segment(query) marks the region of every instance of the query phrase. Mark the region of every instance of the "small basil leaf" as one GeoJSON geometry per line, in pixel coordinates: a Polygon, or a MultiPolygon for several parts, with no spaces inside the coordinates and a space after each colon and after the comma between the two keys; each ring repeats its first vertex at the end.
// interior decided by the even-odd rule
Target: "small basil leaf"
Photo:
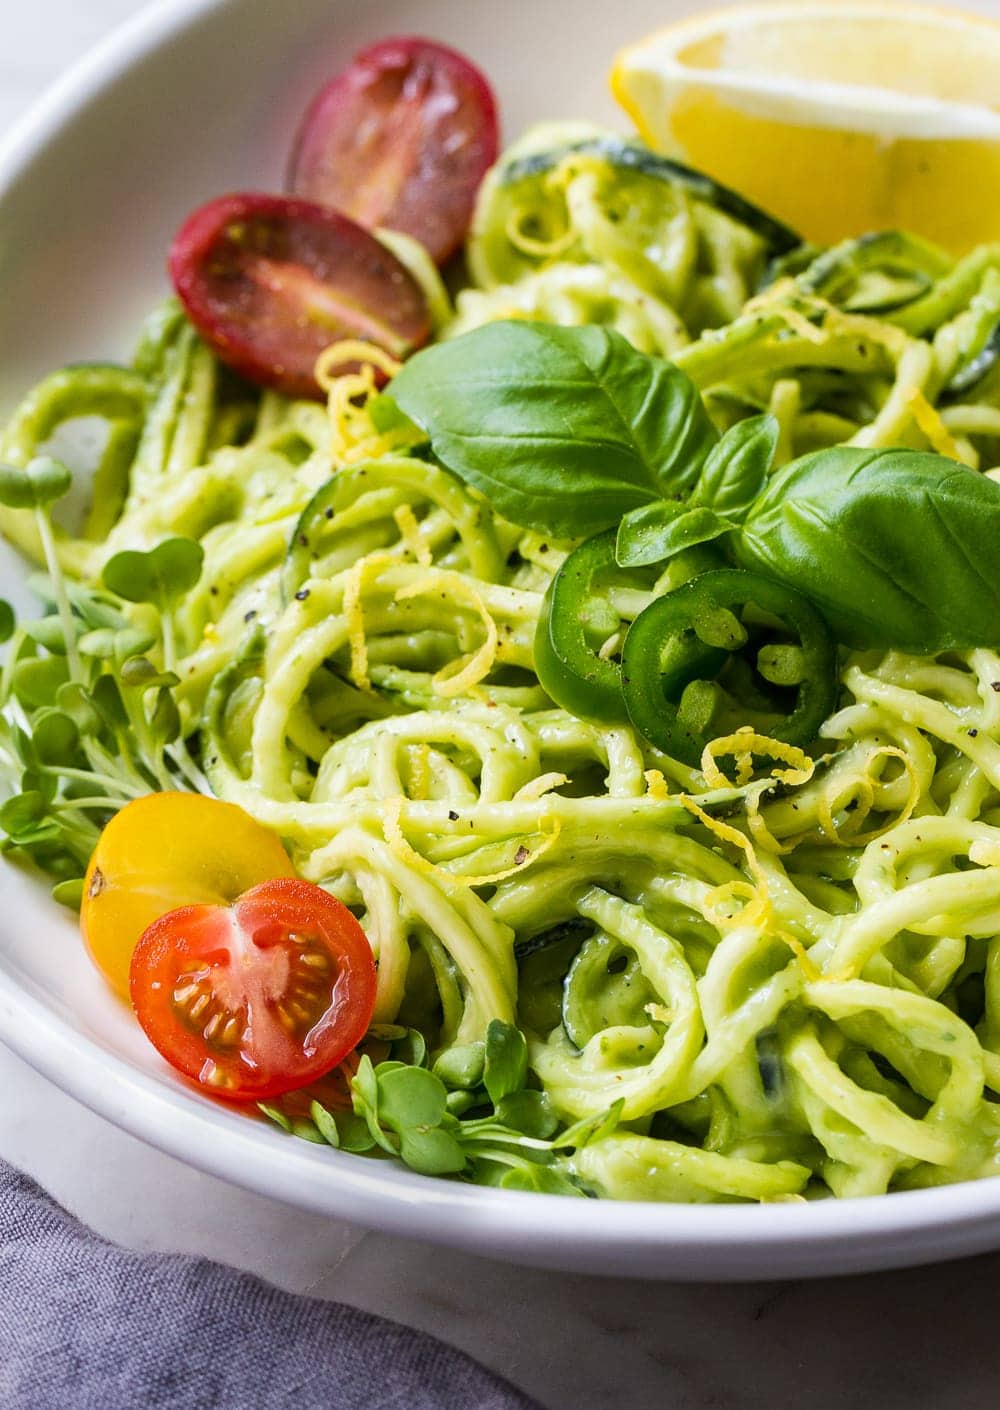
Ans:
{"type": "Polygon", "coordinates": [[[515,1026],[494,1019],[489,1025],[486,1038],[484,1074],[483,1080],[488,1094],[495,1106],[507,1096],[522,1089],[527,1078],[527,1046],[523,1035],[515,1026]]]}
{"type": "Polygon", "coordinates": [[[438,1125],[446,1112],[446,1091],[441,1081],[426,1069],[400,1066],[390,1071],[380,1070],[377,1077],[379,1119],[383,1124],[400,1132],[412,1127],[438,1125]]]}
{"type": "Polygon", "coordinates": [[[616,559],[621,566],[630,567],[659,563],[690,547],[713,540],[735,527],[735,523],[721,517],[709,508],[686,508],[670,502],[663,502],[644,507],[624,517],[620,524],[616,544],[616,559]]]}
{"type": "Polygon", "coordinates": [[[0,463],[0,503],[10,508],[41,508],[54,502],[66,494],[72,483],[72,474],[64,464],[47,456],[34,457],[23,469],[0,463]]]}
{"type": "Polygon", "coordinates": [[[738,565],[761,572],[797,590],[817,604],[841,643],[860,648],[896,648],[922,655],[953,649],[1000,646],[1000,577],[996,570],[1000,525],[1000,484],[942,456],[913,450],[837,447],[795,460],[774,475],[730,543],[738,565]]]}
{"type": "Polygon", "coordinates": [[[401,1132],[399,1155],[408,1166],[419,1173],[429,1175],[455,1174],[463,1170],[466,1164],[466,1157],[458,1141],[450,1133],[435,1127],[429,1129],[419,1128],[407,1128],[401,1132]]]}
{"type": "Polygon", "coordinates": [[[446,468],[484,494],[499,513],[520,525],[559,536],[587,536],[616,525],[625,512],[654,500],[687,492],[718,436],[690,379],[669,362],[637,352],[620,334],[599,326],[566,327],[513,320],[489,324],[458,338],[437,344],[411,358],[393,380],[388,394],[429,435],[434,453],[446,468]]]}
{"type": "Polygon", "coordinates": [[[173,601],[188,592],[197,584],[202,570],[204,554],[200,544],[190,538],[174,537],[164,541],[148,552],[125,550],[113,556],[105,565],[102,576],[105,587],[126,601],[151,603],[163,610],[173,601]]]}
{"type": "Polygon", "coordinates": [[[731,428],[709,453],[689,502],[691,506],[707,506],[721,516],[738,519],[742,517],[764,488],[780,434],[779,424],[774,416],[766,414],[743,420],[731,428]]]}

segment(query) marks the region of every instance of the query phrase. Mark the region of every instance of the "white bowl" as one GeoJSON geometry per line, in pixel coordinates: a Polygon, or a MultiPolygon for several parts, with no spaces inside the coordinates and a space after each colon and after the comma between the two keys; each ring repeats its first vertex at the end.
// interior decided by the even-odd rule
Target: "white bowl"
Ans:
{"type": "MultiPolygon", "coordinates": [[[[661,0],[617,0],[613,6],[578,0],[422,0],[418,17],[404,0],[359,5],[348,0],[167,0],[133,22],[58,85],[14,133],[0,156],[0,416],[44,372],[65,362],[126,355],[142,315],[165,292],[164,252],[180,217],[202,200],[232,188],[280,188],[283,160],[301,107],[321,81],[365,41],[415,29],[454,44],[481,62],[500,93],[508,139],[531,119],[571,115],[614,120],[603,77],[616,46],[693,6],[661,0]]],[[[47,1077],[116,1124],[195,1166],[288,1203],[378,1228],[540,1266],[641,1276],[702,1279],[795,1277],[915,1264],[1000,1247],[1000,1179],[878,1198],[802,1205],[688,1206],[581,1201],[464,1186],[309,1145],[194,1094],[177,1082],[90,966],[70,916],[50,902],[43,886],[3,865],[0,928],[0,1038],[47,1077]]],[[[0,592],[19,598],[23,568],[7,550],[0,564],[0,592]]]]}

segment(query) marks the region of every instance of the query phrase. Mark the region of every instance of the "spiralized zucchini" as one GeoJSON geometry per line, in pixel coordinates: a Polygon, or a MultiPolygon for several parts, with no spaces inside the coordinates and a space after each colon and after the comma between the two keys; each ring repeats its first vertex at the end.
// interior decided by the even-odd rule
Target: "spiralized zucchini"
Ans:
{"type": "MultiPolygon", "coordinates": [[[[607,1197],[704,1201],[870,1194],[1000,1173],[1000,656],[984,650],[925,660],[893,652],[844,659],[842,702],[815,760],[741,731],[710,748],[697,771],[654,752],[629,727],[599,728],[552,707],[533,674],[532,641],[544,589],[570,546],[523,533],[424,457],[413,431],[384,419],[365,375],[332,382],[328,407],[252,393],[224,372],[171,306],[153,318],[133,368],[69,367],[31,391],[5,431],[0,456],[21,464],[75,419],[105,421],[94,509],[59,545],[67,570],[95,584],[109,555],[178,534],[199,538],[206,555],[201,582],[170,613],[186,730],[212,788],[281,833],[302,876],[326,886],[359,913],[379,960],[376,1021],[419,1025],[436,1053],[481,1038],[491,1018],[516,1022],[529,1033],[531,1068],[566,1122],[623,1101],[621,1125],[575,1157],[584,1187],[607,1197]]],[[[470,259],[475,280],[446,336],[501,315],[613,324],[646,350],[669,354],[695,380],[720,428],[767,409],[781,425],[778,462],[836,443],[933,447],[985,472],[1000,473],[1000,248],[980,249],[959,262],[905,235],[879,235],[820,253],[783,247],[780,235],[701,189],[618,155],[590,128],[531,137],[485,185],[470,259]]],[[[3,530],[36,554],[31,519],[4,510],[3,530]]],[[[631,621],[664,582],[617,604],[631,621]]]]}

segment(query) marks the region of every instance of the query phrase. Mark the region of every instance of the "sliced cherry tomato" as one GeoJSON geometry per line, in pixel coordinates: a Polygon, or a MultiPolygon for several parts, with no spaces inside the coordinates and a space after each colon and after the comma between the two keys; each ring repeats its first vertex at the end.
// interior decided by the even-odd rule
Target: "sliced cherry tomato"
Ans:
{"type": "Polygon", "coordinates": [[[174,286],[191,320],[220,359],[251,380],[277,388],[293,396],[323,396],[313,371],[319,354],[340,339],[357,338],[376,343],[400,360],[427,341],[431,322],[423,292],[401,262],[371,235],[343,214],[308,201],[287,197],[246,193],[223,196],[197,209],[183,224],[172,245],[168,263],[174,286]]]}
{"type": "Polygon", "coordinates": [[[441,265],[462,243],[470,223],[476,194],[485,173],[497,158],[499,134],[496,104],[490,85],[480,70],[455,51],[420,37],[386,39],[365,49],[320,91],[305,114],[293,149],[288,178],[288,189],[346,212],[369,229],[383,225],[419,239],[441,265]]]}
{"type": "Polygon", "coordinates": [[[189,905],[162,916],[145,931],[132,955],[130,996],[139,1021],[152,1043],[170,1064],[217,1095],[236,1100],[260,1100],[303,1087],[329,1072],[357,1046],[369,1025],[375,1001],[376,971],[369,941],[351,912],[321,888],[303,880],[282,878],[253,887],[230,907],[189,905]]]}
{"type": "Polygon", "coordinates": [[[81,929],[90,954],[109,983],[126,998],[129,993],[129,966],[135,946],[145,929],[162,915],[182,905],[197,903],[229,904],[249,888],[270,878],[295,876],[293,868],[277,836],[237,806],[194,793],[168,792],[146,795],[126,805],[105,827],[88,867],[81,910],[81,929]]]}

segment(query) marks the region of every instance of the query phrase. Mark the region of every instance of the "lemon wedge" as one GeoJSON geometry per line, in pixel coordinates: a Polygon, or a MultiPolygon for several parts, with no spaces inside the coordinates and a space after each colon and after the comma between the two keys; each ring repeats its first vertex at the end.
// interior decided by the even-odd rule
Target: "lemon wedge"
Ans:
{"type": "Polygon", "coordinates": [[[652,34],[618,54],[611,75],[611,89],[650,145],[683,159],[754,200],[816,242],[825,243],[878,228],[904,227],[958,252],[983,241],[1000,239],[1000,23],[951,10],[869,0],[785,0],[703,13],[652,34]]]}

